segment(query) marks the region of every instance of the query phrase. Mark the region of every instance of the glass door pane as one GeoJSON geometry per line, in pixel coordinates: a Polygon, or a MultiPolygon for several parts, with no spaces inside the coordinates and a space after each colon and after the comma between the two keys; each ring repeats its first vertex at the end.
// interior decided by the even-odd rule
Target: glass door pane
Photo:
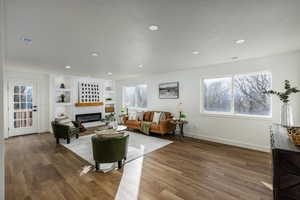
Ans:
{"type": "Polygon", "coordinates": [[[32,105],[32,86],[16,85],[14,87],[13,101],[14,107],[14,113],[13,117],[14,123],[13,122],[14,128],[30,128],[33,126],[32,119],[33,106],[32,105]]]}

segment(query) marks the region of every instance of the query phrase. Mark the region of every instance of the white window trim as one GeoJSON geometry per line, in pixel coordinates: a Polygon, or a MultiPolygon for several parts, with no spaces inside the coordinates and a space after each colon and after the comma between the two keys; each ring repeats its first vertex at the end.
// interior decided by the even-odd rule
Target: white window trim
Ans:
{"type": "MultiPolygon", "coordinates": [[[[129,87],[133,87],[137,88],[135,87],[142,85],[146,85],[147,87],[147,92],[148,90],[148,85],[146,84],[135,84],[137,85],[133,85],[123,86],[122,89],[122,105],[124,105],[124,88],[129,87]]],[[[147,95],[147,106],[146,108],[138,107],[131,107],[133,106],[127,107],[129,110],[147,111],[148,109],[148,93],[147,95]]],[[[135,94],[135,101],[137,104],[137,97],[135,94]]]]}
{"type": "Polygon", "coordinates": [[[247,119],[264,120],[271,121],[273,117],[273,99],[271,95],[270,99],[270,115],[254,115],[244,114],[234,113],[234,77],[236,76],[251,75],[256,75],[262,73],[267,73],[271,75],[271,89],[272,87],[272,83],[273,79],[272,74],[270,71],[264,70],[266,71],[251,72],[247,73],[229,74],[224,75],[208,76],[204,76],[200,78],[200,114],[203,115],[211,117],[234,118],[232,119],[247,119]],[[232,81],[231,86],[232,101],[231,102],[231,111],[229,112],[223,112],[205,111],[204,106],[204,80],[207,79],[217,79],[219,78],[231,78],[232,81]]]}

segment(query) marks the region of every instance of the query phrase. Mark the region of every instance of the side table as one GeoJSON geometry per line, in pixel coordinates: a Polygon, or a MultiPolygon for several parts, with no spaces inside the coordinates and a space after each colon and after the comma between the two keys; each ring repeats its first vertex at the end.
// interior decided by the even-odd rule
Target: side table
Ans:
{"type": "Polygon", "coordinates": [[[176,125],[176,127],[179,127],[180,133],[181,138],[185,137],[184,136],[183,128],[185,124],[188,124],[188,121],[184,120],[172,120],[170,121],[171,123],[176,125]]]}

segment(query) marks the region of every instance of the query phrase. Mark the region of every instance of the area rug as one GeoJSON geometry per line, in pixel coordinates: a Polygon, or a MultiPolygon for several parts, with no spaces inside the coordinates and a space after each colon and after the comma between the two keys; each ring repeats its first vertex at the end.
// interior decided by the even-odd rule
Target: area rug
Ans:
{"type": "MultiPolygon", "coordinates": [[[[129,134],[129,141],[127,157],[125,164],[142,156],[148,153],[152,152],[165,146],[172,143],[172,141],[155,137],[147,136],[140,133],[136,133],[128,131],[125,132],[129,134]]],[[[92,134],[90,135],[82,136],[77,139],[73,139],[70,144],[62,143],[61,144],[94,166],[93,154],[92,153],[92,148],[91,137],[96,134],[92,134]]],[[[100,164],[100,170],[104,172],[110,171],[116,167],[116,163],[107,163],[105,164],[100,164]]]]}

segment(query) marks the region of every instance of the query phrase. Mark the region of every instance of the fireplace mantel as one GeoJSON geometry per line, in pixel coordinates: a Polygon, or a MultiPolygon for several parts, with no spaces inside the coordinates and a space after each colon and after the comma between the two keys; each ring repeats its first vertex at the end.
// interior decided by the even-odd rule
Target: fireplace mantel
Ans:
{"type": "Polygon", "coordinates": [[[94,103],[76,103],[75,105],[76,107],[80,107],[95,106],[102,106],[105,104],[102,102],[96,102],[94,103]]]}

